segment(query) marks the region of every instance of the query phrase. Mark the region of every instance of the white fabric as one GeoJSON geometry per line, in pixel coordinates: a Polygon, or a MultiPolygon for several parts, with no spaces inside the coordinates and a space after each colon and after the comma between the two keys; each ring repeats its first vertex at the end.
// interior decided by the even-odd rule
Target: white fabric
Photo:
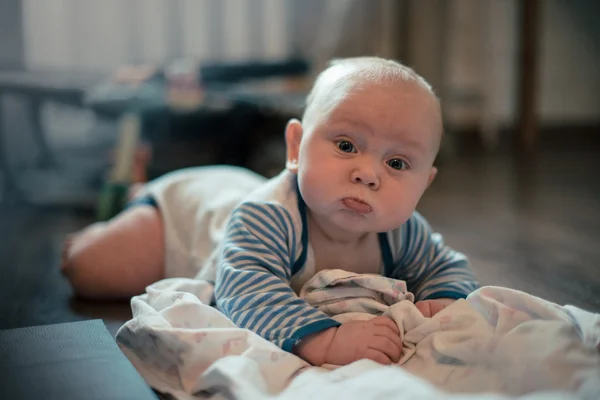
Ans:
{"type": "Polygon", "coordinates": [[[231,166],[204,166],[182,169],[164,175],[148,183],[139,196],[150,194],[158,204],[164,226],[165,248],[165,277],[176,277],[193,278],[215,255],[215,251],[223,239],[227,222],[233,209],[246,197],[268,180],[263,177],[243,168],[231,166]]]}
{"type": "Polygon", "coordinates": [[[158,390],[182,399],[204,397],[246,399],[354,398],[367,399],[395,398],[404,399],[587,399],[600,399],[600,316],[571,306],[562,307],[519,291],[496,287],[483,287],[464,300],[459,300],[432,318],[424,318],[414,306],[410,293],[406,293],[404,283],[375,275],[358,275],[339,270],[327,270],[319,273],[303,287],[301,294],[308,302],[342,321],[350,319],[368,319],[381,312],[396,320],[403,333],[404,353],[399,365],[387,367],[365,360],[343,367],[315,368],[249,331],[238,328],[209,304],[213,295],[213,286],[205,281],[177,278],[163,280],[149,287],[147,293],[132,299],[133,317],[116,334],[119,345],[149,384],[158,390]]]}

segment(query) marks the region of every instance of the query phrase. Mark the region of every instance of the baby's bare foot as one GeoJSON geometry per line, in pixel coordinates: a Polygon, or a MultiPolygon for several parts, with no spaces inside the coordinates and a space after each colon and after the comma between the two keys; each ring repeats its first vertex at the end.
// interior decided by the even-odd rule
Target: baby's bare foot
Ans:
{"type": "Polygon", "coordinates": [[[64,241],[61,256],[61,263],[60,268],[63,273],[69,273],[69,269],[71,268],[74,254],[79,251],[92,241],[96,239],[96,237],[104,231],[106,224],[105,222],[96,222],[77,232],[67,235],[64,241]]]}
{"type": "Polygon", "coordinates": [[[78,233],[74,233],[66,236],[63,245],[61,255],[61,259],[60,268],[63,273],[67,270],[70,258],[70,254],[73,243],[78,233]]]}

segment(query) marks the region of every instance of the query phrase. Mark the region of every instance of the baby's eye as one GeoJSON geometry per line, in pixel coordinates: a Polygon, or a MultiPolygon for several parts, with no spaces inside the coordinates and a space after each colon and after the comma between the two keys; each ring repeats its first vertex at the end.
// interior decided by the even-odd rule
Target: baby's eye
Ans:
{"type": "Polygon", "coordinates": [[[343,152],[347,153],[351,153],[355,152],[355,148],[353,144],[350,142],[346,140],[341,140],[337,142],[336,143],[339,149],[343,152]]]}
{"type": "Polygon", "coordinates": [[[390,159],[387,163],[391,168],[398,170],[403,170],[408,168],[408,166],[406,162],[401,159],[395,158],[394,159],[390,159]]]}

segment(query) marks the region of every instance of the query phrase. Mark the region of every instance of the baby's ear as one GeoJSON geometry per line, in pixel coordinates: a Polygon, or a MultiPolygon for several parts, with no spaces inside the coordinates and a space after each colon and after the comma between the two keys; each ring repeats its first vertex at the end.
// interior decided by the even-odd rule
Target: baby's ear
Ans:
{"type": "Polygon", "coordinates": [[[437,174],[438,171],[436,167],[434,165],[431,169],[431,171],[428,180],[427,187],[429,187],[435,178],[437,174]]]}
{"type": "Polygon", "coordinates": [[[300,121],[296,119],[291,119],[287,124],[285,132],[286,150],[286,168],[292,172],[296,173],[298,169],[298,161],[300,145],[302,137],[303,131],[303,127],[300,121]]]}

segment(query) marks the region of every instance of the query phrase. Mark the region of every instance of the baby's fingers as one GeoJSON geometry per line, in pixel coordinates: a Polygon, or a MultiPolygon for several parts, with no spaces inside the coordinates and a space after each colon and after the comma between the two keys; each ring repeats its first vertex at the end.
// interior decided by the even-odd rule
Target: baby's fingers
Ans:
{"type": "Polygon", "coordinates": [[[423,316],[428,318],[432,316],[430,304],[428,301],[421,301],[416,303],[415,304],[416,308],[420,311],[423,316]]]}
{"type": "Polygon", "coordinates": [[[437,301],[434,301],[430,303],[431,316],[433,316],[437,314],[439,312],[443,310],[446,306],[446,305],[441,302],[437,301]]]}
{"type": "Polygon", "coordinates": [[[392,331],[398,335],[400,334],[399,329],[397,325],[393,320],[388,317],[378,316],[380,317],[373,318],[371,321],[374,325],[379,326],[389,327],[392,331]]]}
{"type": "Polygon", "coordinates": [[[369,349],[377,350],[384,353],[392,362],[396,363],[400,360],[402,352],[402,345],[400,341],[398,336],[393,337],[378,336],[374,336],[372,340],[369,344],[369,349]]]}
{"type": "Polygon", "coordinates": [[[399,349],[400,353],[403,347],[402,336],[399,334],[394,333],[396,332],[391,332],[390,330],[386,329],[386,331],[382,332],[376,332],[375,335],[384,337],[388,339],[399,349]]]}
{"type": "Polygon", "coordinates": [[[382,352],[378,350],[369,348],[366,352],[365,357],[366,358],[376,362],[380,364],[386,365],[390,365],[392,362],[390,358],[385,354],[382,352]]]}

